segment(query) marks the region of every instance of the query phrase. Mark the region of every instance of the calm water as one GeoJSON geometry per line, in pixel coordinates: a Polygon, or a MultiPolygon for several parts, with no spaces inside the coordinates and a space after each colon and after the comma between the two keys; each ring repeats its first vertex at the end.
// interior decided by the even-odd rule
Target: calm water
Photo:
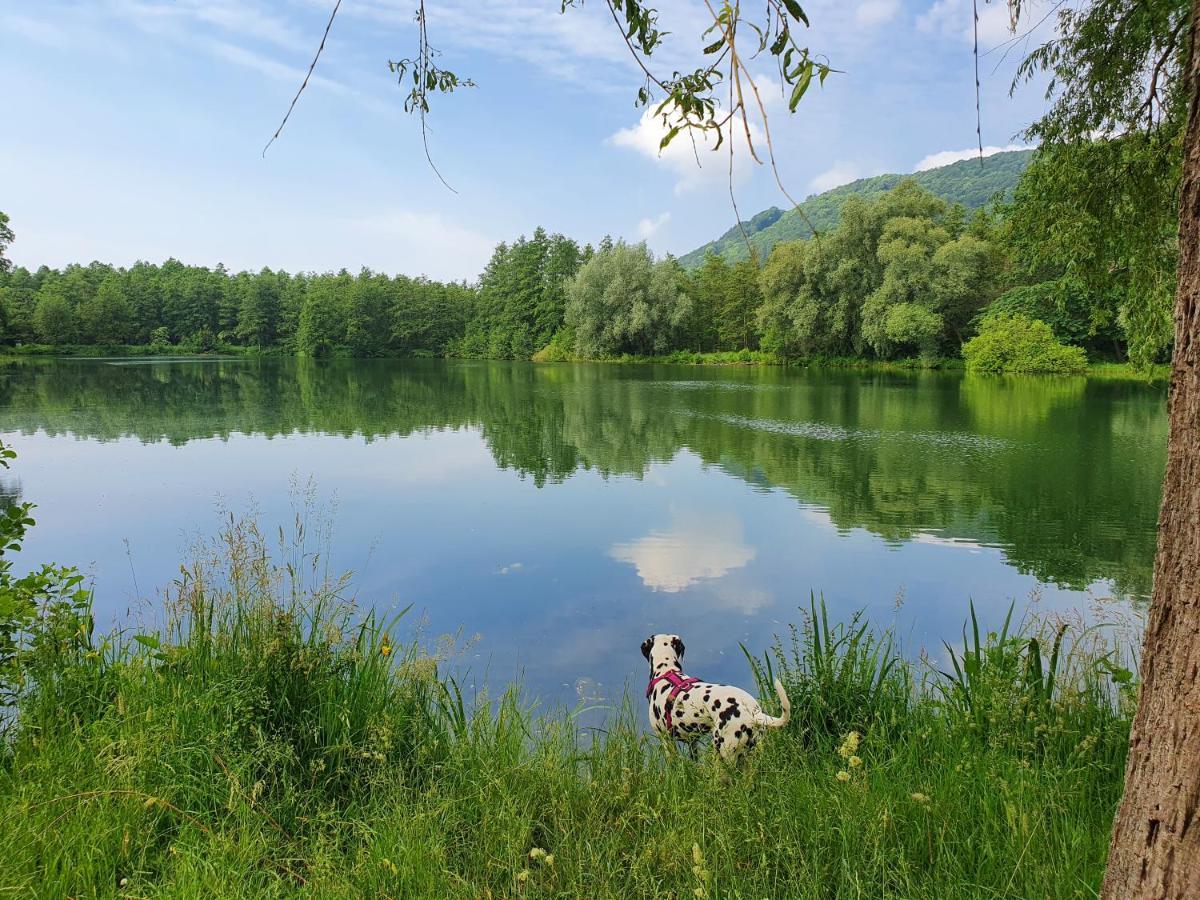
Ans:
{"type": "Polygon", "coordinates": [[[39,504],[25,560],[71,562],[94,572],[101,618],[120,621],[174,577],[195,535],[216,533],[222,509],[251,510],[269,527],[290,523],[299,486],[312,482],[318,497],[334,503],[333,565],[353,570],[360,600],[384,608],[410,604],[426,614],[430,636],[458,630],[480,638],[459,663],[496,684],[521,673],[530,692],[550,702],[613,696],[643,680],[639,641],[654,629],[684,634],[691,668],[709,678],[746,679],[738,642],[761,650],[816,590],[839,615],[864,607],[876,622],[896,625],[909,650],[958,635],[970,597],[990,622],[1039,594],[1042,606],[1083,609],[1103,597],[1125,602],[1148,593],[1166,438],[1165,390],[1134,383],[680,367],[414,362],[221,361],[42,361],[0,368],[0,432],[21,456],[4,489],[39,504]]]}

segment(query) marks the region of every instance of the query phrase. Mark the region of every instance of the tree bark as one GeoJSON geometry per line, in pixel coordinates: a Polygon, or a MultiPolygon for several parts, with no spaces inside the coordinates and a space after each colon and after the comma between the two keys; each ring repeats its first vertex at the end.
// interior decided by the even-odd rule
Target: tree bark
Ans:
{"type": "Polygon", "coordinates": [[[1184,152],[1179,228],[1180,254],[1174,323],[1175,341],[1169,405],[1169,437],[1151,605],[1142,654],[1140,699],[1132,730],[1124,793],[1115,821],[1102,896],[1111,900],[1142,898],[1200,898],[1200,58],[1196,51],[1200,20],[1200,0],[1193,0],[1188,57],[1185,72],[1189,106],[1184,152]]]}

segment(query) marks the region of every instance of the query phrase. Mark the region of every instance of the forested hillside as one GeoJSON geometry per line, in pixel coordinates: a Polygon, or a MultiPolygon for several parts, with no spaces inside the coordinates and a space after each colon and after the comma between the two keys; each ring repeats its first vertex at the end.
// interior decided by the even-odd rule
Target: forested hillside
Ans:
{"type": "Polygon", "coordinates": [[[895,188],[902,179],[910,178],[935,196],[952,204],[960,204],[968,211],[985,207],[998,193],[1009,197],[1033,155],[1032,150],[999,153],[980,160],[970,159],[909,175],[887,174],[861,179],[808,198],[801,205],[808,221],[794,209],[786,210],[772,207],[757,214],[739,228],[734,226],[718,239],[680,257],[681,264],[688,269],[698,267],[711,250],[731,263],[750,257],[742,229],[758,252],[760,263],[766,260],[776,243],[807,238],[813,234],[808,222],[821,232],[832,229],[839,223],[842,206],[849,197],[854,196],[870,199],[895,188]]]}

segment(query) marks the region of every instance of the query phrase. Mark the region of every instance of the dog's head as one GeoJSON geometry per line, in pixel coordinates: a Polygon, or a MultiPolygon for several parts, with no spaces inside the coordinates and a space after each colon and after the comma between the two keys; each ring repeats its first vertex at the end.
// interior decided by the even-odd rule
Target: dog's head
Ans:
{"type": "Polygon", "coordinates": [[[647,638],[641,645],[641,652],[650,664],[650,670],[652,675],[673,669],[681,669],[681,661],[685,651],[684,643],[678,635],[670,634],[654,634],[647,638]]]}

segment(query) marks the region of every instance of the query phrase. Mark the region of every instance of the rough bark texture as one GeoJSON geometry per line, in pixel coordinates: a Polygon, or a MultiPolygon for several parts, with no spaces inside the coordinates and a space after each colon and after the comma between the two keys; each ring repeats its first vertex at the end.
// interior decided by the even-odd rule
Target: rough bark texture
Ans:
{"type": "Polygon", "coordinates": [[[1190,51],[1186,71],[1190,103],[1185,143],[1180,218],[1180,259],[1175,314],[1175,347],[1169,407],[1170,430],[1151,607],[1142,655],[1140,703],[1133,724],[1124,795],[1115,822],[1102,896],[1111,900],[1134,898],[1200,898],[1200,54],[1196,53],[1200,16],[1200,0],[1193,0],[1190,51]]]}

